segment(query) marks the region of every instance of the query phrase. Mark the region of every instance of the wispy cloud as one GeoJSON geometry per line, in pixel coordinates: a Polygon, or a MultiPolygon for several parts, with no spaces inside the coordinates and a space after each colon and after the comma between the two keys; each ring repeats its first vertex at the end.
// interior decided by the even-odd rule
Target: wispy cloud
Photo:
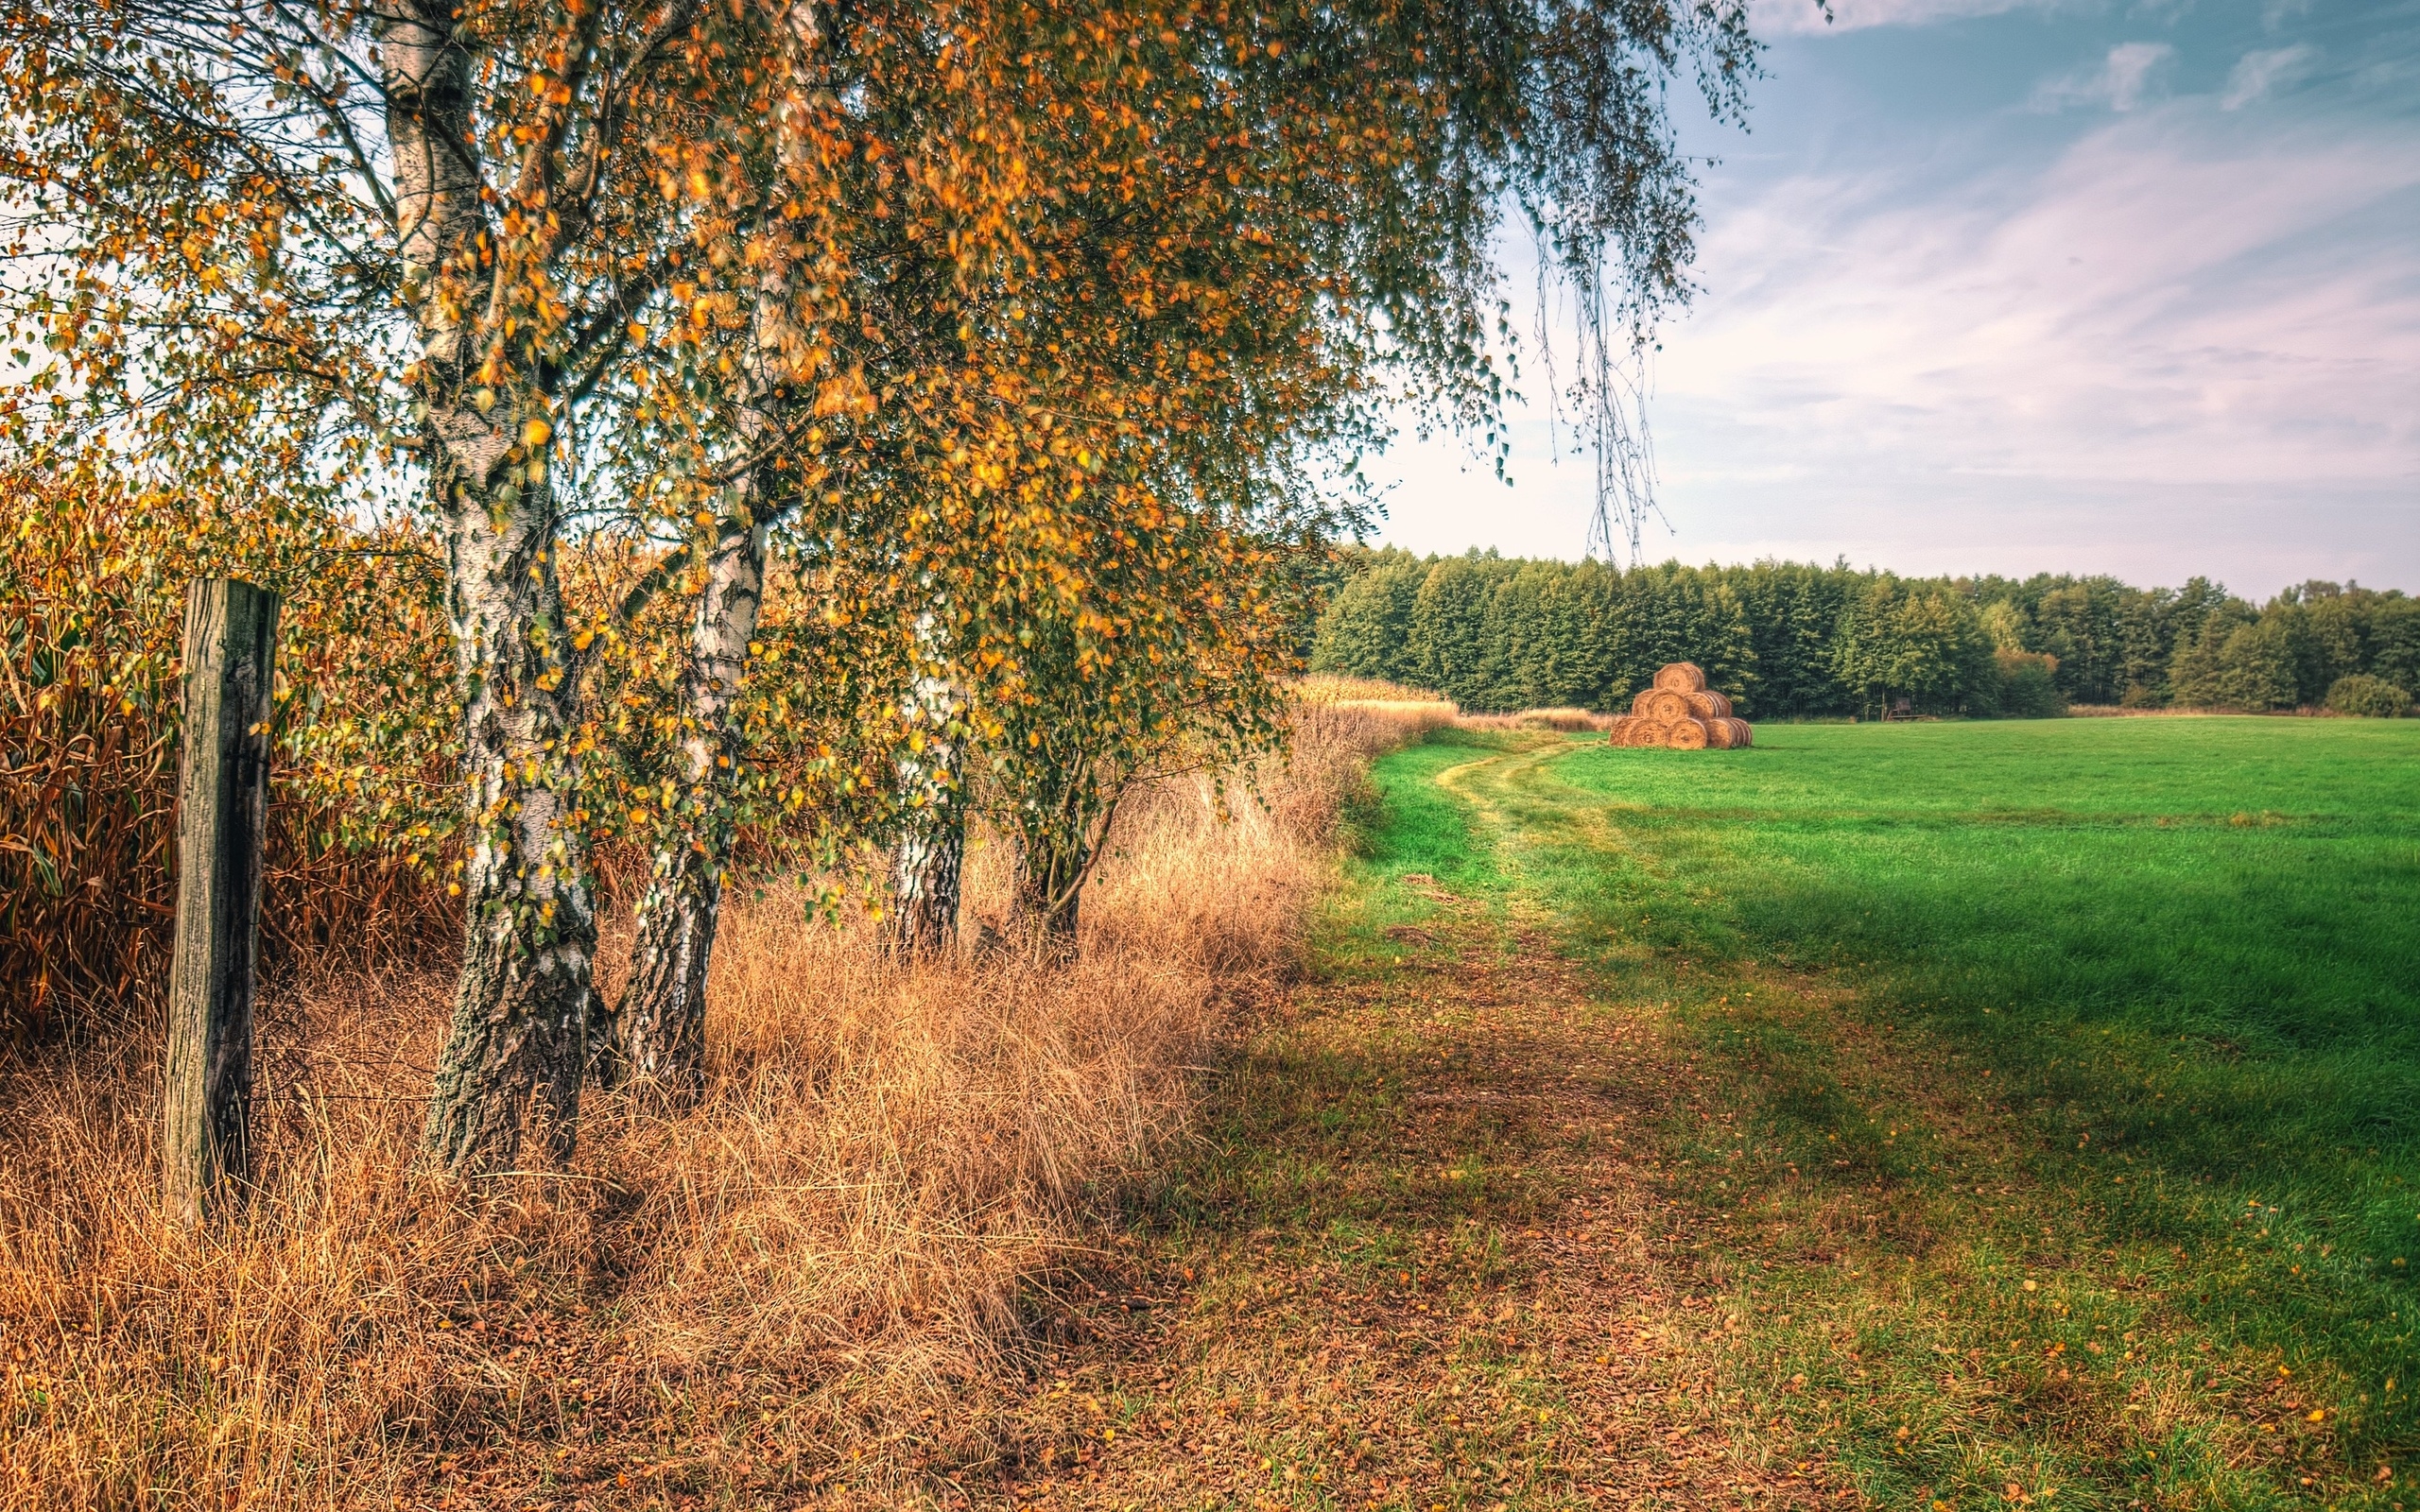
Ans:
{"type": "Polygon", "coordinates": [[[2180,535],[2245,535],[2279,502],[2334,497],[2358,512],[2399,497],[2405,520],[2380,524],[2365,550],[2411,552],[2420,472],[2420,277],[2393,225],[2420,208],[2420,131],[2360,140],[2212,129],[2221,117],[2205,97],[2111,123],[2079,141],[2045,173],[1973,184],[1958,198],[1909,200],[1892,179],[1790,178],[1712,230],[1701,267],[1709,297],[1666,345],[1657,404],[1666,477],[1674,499],[1824,511],[1827,540],[1854,548],[1862,504],[1893,500],[1903,539],[1944,530],[1970,543],[2013,530],[2109,545],[2140,529],[2171,559],[2180,535]],[[1906,517],[1911,497],[1929,498],[1935,522],[1906,517]],[[1785,493],[1770,481],[1778,466],[1797,480],[1785,493]],[[2092,519],[2118,500],[2125,519],[2092,519]]]}
{"type": "Polygon", "coordinates": [[[2120,112],[2131,112],[2143,102],[2157,71],[2174,56],[2174,47],[2165,43],[2129,42],[2113,46],[2100,64],[2044,81],[2033,93],[2031,103],[2035,110],[2056,111],[2078,105],[2102,105],[2120,112]]]}
{"type": "Polygon", "coordinates": [[[2319,49],[2308,44],[2297,44],[2288,47],[2252,51],[2244,55],[2232,69],[2220,103],[2224,110],[2233,111],[2262,98],[2279,86],[2289,84],[2307,75],[2319,57],[2319,49]]]}
{"type": "Polygon", "coordinates": [[[2064,0],[1831,0],[1828,18],[1814,0],[1752,0],[1752,20],[1759,37],[1846,31],[1883,26],[1918,26],[2018,10],[2057,9],[2064,0]]]}
{"type": "MultiPolygon", "coordinates": [[[[1827,28],[1808,0],[1754,0],[1758,28],[1778,37],[1756,134],[1707,175],[1696,310],[1667,328],[1649,408],[1673,535],[1651,546],[1693,559],[1848,556],[1912,570],[2100,570],[2168,583],[2204,571],[2257,593],[2312,575],[2420,588],[2420,0],[2366,8],[2153,8],[2134,0],[1840,0],[1827,28]]],[[[1543,407],[1512,415],[1514,490],[1493,489],[1457,446],[1415,447],[1389,459],[1399,487],[1389,537],[1420,548],[1578,552],[1590,501],[1586,464],[1552,466],[1543,407]]],[[[1533,401],[1544,377],[1531,352],[1522,365],[1533,401]]]]}

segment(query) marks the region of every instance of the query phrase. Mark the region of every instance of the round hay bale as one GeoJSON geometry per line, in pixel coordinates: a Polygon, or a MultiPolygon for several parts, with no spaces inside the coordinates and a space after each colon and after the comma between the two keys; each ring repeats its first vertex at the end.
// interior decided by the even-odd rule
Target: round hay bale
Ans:
{"type": "Polygon", "coordinates": [[[1636,723],[1635,716],[1625,715],[1616,719],[1608,729],[1607,735],[1608,744],[1615,747],[1622,747],[1628,744],[1631,728],[1636,723]]]}
{"type": "Polygon", "coordinates": [[[1695,717],[1704,720],[1733,717],[1734,711],[1730,700],[1719,692],[1709,690],[1685,695],[1695,717]]]}
{"type": "Polygon", "coordinates": [[[1654,687],[1685,694],[1703,691],[1707,685],[1702,669],[1693,662],[1681,662],[1666,665],[1656,673],[1653,681],[1654,687]]]}
{"type": "Polygon", "coordinates": [[[1660,747],[1666,744],[1666,733],[1664,725],[1651,719],[1639,718],[1634,720],[1626,743],[1631,748],[1650,748],[1660,747]]]}
{"type": "Polygon", "coordinates": [[[1647,717],[1665,724],[1695,717],[1688,696],[1683,693],[1659,687],[1649,694],[1645,713],[1647,717]]]}
{"type": "Polygon", "coordinates": [[[1632,707],[1632,714],[1640,717],[1650,717],[1649,705],[1658,690],[1651,685],[1634,696],[1632,707]]]}
{"type": "Polygon", "coordinates": [[[1728,718],[1722,721],[1727,730],[1728,745],[1723,748],[1745,748],[1753,745],[1753,729],[1747,722],[1737,718],[1728,718]]]}
{"type": "Polygon", "coordinates": [[[1707,749],[1731,749],[1736,742],[1731,727],[1735,721],[1720,716],[1702,720],[1707,731],[1707,749]]]}
{"type": "Polygon", "coordinates": [[[1672,723],[1668,737],[1670,748],[1687,750],[1703,749],[1709,745],[1709,733],[1706,724],[1693,718],[1688,718],[1672,723]]]}

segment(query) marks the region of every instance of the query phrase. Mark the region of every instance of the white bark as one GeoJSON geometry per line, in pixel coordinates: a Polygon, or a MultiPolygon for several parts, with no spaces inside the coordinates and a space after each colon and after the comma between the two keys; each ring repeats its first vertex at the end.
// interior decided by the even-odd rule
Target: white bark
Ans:
{"type": "Polygon", "coordinates": [[[947,653],[939,610],[920,614],[917,626],[918,658],[922,665],[899,708],[915,739],[896,763],[905,816],[893,850],[893,909],[887,931],[895,947],[911,954],[936,954],[948,950],[956,937],[965,833],[960,742],[949,727],[963,716],[965,696],[944,674],[947,653]]]}
{"type": "MultiPolygon", "coordinates": [[[[676,1103],[693,1100],[703,1088],[705,989],[732,830],[732,789],[739,757],[734,709],[760,610],[770,532],[743,506],[733,513],[707,561],[706,580],[692,626],[691,651],[683,689],[684,734],[680,747],[683,791],[678,819],[658,846],[640,904],[629,987],[608,1027],[599,1067],[607,1085],[636,1084],[676,1103]]],[[[744,501],[760,495],[745,486],[734,491],[744,501]]]]}
{"type": "Polygon", "coordinates": [[[444,0],[404,0],[379,28],[406,301],[419,327],[425,458],[434,503],[445,522],[470,833],[464,874],[465,950],[449,1037],[441,1057],[424,1141],[430,1161],[459,1172],[510,1165],[531,1123],[543,1127],[553,1154],[567,1153],[576,1126],[594,939],[582,840],[565,810],[575,772],[568,744],[573,691],[556,559],[557,519],[544,444],[527,429],[531,420],[552,421],[537,372],[514,367],[510,343],[495,344],[506,369],[474,388],[485,312],[511,302],[514,269],[481,267],[478,238],[487,226],[469,90],[476,61],[444,0]]]}

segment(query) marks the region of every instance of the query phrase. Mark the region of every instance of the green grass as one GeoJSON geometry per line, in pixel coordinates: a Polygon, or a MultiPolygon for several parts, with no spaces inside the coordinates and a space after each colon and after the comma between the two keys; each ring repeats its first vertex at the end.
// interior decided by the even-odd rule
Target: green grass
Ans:
{"type": "Polygon", "coordinates": [[[1497,741],[1497,762],[1436,780],[1489,749],[1431,744],[1388,760],[1368,867],[1379,878],[1421,871],[1543,903],[1576,954],[1598,963],[1608,1002],[1651,1000],[1734,1087],[1744,1112],[1737,1143],[1677,1125],[1671,1135],[1776,1220],[1770,1234],[1725,1246],[1734,1295],[1757,1319],[1736,1367],[1820,1433],[1869,1492],[1893,1498],[2068,1487],[2057,1505],[2238,1504],[2361,1495],[2377,1466],[2420,1452],[2411,1319],[2420,1226],[2420,726],[2348,721],[2209,719],[1761,728],[1750,752],[1616,751],[1597,741],[1497,741]]]}

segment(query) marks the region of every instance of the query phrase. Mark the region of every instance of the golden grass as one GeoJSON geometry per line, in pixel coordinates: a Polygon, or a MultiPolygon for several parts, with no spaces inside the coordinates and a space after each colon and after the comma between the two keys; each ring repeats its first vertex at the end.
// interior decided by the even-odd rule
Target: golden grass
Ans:
{"type": "MultiPolygon", "coordinates": [[[[267,996],[257,1112],[263,1179],[249,1215],[218,1234],[188,1236],[163,1226],[156,1208],[157,1023],[142,1015],[0,1068],[0,1505],[52,1508],[365,1505],[451,1495],[475,1504],[577,1495],[598,1506],[662,1504],[666,1497],[855,1487],[866,1496],[1012,1452],[997,1424],[1020,1340],[1056,1315],[1051,1291],[1080,1273],[1118,1194],[1188,1116],[1189,1074],[1234,1012],[1283,980],[1296,955],[1306,902],[1325,880],[1334,818],[1370,755],[1426,728],[1426,716],[1343,703],[1301,710],[1291,756],[1223,793],[1205,778],[1172,781],[1132,801],[1086,903],[1084,954],[1069,964],[975,956],[904,966],[874,949],[868,931],[815,920],[786,889],[732,901],[717,953],[709,1030],[715,1080],[703,1108],[670,1120],[592,1100],[577,1163],[560,1175],[509,1175],[471,1192],[412,1174],[410,1160],[449,987],[437,971],[309,975],[267,996]]],[[[998,908],[998,856],[978,850],[970,869],[975,912],[998,908]]]]}
{"type": "Polygon", "coordinates": [[[1611,730],[1616,715],[1599,713],[1578,707],[1551,707],[1527,710],[1510,713],[1487,715],[1461,715],[1458,722],[1466,728],[1508,730],[1547,730],[1565,732],[1599,731],[1611,730]]]}
{"type": "Polygon", "coordinates": [[[1414,704],[1452,703],[1442,695],[1384,679],[1328,673],[1311,673],[1295,679],[1291,687],[1298,701],[1306,704],[1328,704],[1352,702],[1391,704],[1394,703],[1414,704]]]}

